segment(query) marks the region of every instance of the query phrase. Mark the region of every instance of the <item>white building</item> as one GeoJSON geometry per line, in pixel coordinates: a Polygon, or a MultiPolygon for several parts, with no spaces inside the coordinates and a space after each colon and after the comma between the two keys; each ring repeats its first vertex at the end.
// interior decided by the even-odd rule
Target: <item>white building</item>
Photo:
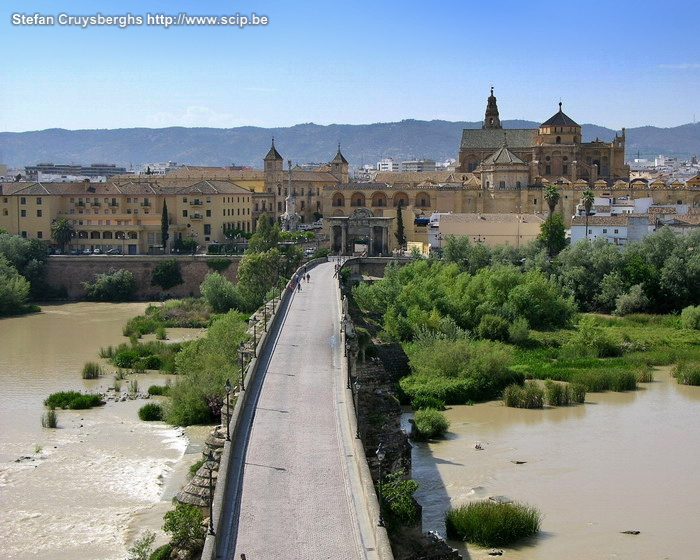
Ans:
{"type": "Polygon", "coordinates": [[[376,170],[386,172],[399,172],[399,164],[391,158],[385,158],[376,163],[376,170]]]}

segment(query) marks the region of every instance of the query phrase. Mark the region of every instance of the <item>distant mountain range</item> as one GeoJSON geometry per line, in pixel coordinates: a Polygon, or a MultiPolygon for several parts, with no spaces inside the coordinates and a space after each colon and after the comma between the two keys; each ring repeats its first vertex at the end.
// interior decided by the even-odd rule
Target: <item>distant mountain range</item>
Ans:
{"type": "MultiPolygon", "coordinates": [[[[398,161],[419,158],[441,160],[457,157],[462,128],[481,128],[481,122],[462,122],[406,120],[400,122],[359,125],[318,125],[310,123],[281,128],[240,127],[231,129],[174,127],[157,129],[139,128],[88,130],[51,129],[18,133],[0,132],[0,162],[14,167],[44,163],[67,164],[111,163],[127,167],[137,167],[145,163],[174,161],[180,164],[214,166],[242,165],[260,168],[273,136],[278,150],[285,160],[290,159],[295,163],[328,162],[334,157],[339,142],[343,154],[354,168],[388,157],[398,161]]],[[[644,127],[627,129],[626,158],[630,160],[638,156],[649,158],[662,154],[685,159],[700,152],[700,123],[668,128],[644,127]]],[[[588,124],[582,126],[584,142],[597,138],[610,142],[616,131],[600,126],[588,124]]],[[[540,123],[520,120],[503,121],[504,128],[537,128],[540,123]]]]}

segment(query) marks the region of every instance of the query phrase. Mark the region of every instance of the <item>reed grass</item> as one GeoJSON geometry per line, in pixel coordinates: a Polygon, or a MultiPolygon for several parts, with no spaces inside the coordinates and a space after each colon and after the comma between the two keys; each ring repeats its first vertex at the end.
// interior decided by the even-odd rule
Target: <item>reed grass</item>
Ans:
{"type": "Polygon", "coordinates": [[[462,505],[447,511],[445,515],[446,532],[449,538],[476,544],[484,547],[505,546],[525,537],[531,536],[539,532],[543,515],[534,507],[516,502],[510,503],[499,503],[487,500],[462,505]]]}
{"type": "Polygon", "coordinates": [[[544,404],[544,391],[534,383],[528,383],[524,386],[514,384],[510,385],[503,390],[503,399],[505,406],[517,408],[525,408],[529,409],[542,408],[544,404]]]}
{"type": "Polygon", "coordinates": [[[51,409],[42,414],[41,423],[42,427],[54,429],[57,428],[57,414],[55,410],[51,409]]]}
{"type": "Polygon", "coordinates": [[[696,386],[700,385],[700,363],[695,363],[681,362],[673,368],[671,373],[676,379],[679,384],[696,386]]]}
{"type": "Polygon", "coordinates": [[[135,394],[139,392],[139,387],[138,380],[134,379],[133,380],[129,380],[127,383],[127,387],[128,393],[133,394],[135,394]]]}
{"type": "Polygon", "coordinates": [[[428,409],[417,410],[414,414],[414,418],[416,430],[413,435],[414,439],[425,440],[443,436],[449,427],[449,422],[443,413],[435,409],[427,408],[428,409]]]}
{"type": "Polygon", "coordinates": [[[88,362],[84,364],[82,371],[82,379],[96,379],[100,377],[103,373],[103,369],[101,365],[95,362],[88,362]]]}

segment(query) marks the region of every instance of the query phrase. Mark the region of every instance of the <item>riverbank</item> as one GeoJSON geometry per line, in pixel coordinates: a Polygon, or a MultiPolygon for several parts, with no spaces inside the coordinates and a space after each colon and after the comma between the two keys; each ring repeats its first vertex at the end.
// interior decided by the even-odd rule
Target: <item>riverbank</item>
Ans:
{"type": "MultiPolygon", "coordinates": [[[[80,379],[80,371],[85,361],[95,361],[100,348],[126,340],[120,332],[126,320],[143,312],[145,304],[108,304],[78,303],[44,306],[40,314],[0,320],[0,337],[3,341],[3,351],[0,355],[0,419],[0,477],[0,531],[3,535],[3,558],[10,560],[124,560],[133,541],[146,529],[158,533],[158,543],[168,540],[161,530],[163,514],[172,507],[171,500],[185,481],[189,466],[199,458],[199,452],[210,427],[174,428],[159,422],[141,422],[136,412],[148,401],[107,402],[104,406],[82,411],[58,411],[58,430],[43,429],[40,424],[44,398],[58,390],[103,391],[113,383],[112,373],[94,381],[80,379]]],[[[167,376],[150,373],[134,375],[143,391],[151,384],[165,384],[167,376]]]]}
{"type": "MultiPolygon", "coordinates": [[[[444,534],[443,512],[451,506],[496,495],[532,504],[545,514],[540,535],[503,550],[510,560],[548,560],[552,558],[615,558],[621,560],[681,559],[691,557],[695,548],[695,515],[700,488],[695,469],[700,456],[700,427],[696,423],[700,388],[678,385],[668,372],[670,368],[659,368],[652,383],[641,384],[639,390],[621,393],[589,393],[584,405],[529,410],[505,408],[499,400],[470,406],[455,406],[445,412],[452,425],[445,441],[413,444],[413,478],[421,485],[415,496],[423,507],[423,527],[444,534]],[[629,530],[641,531],[637,536],[621,533],[629,530]],[[474,449],[477,441],[481,442],[483,450],[474,449]]],[[[487,550],[450,541],[469,560],[489,559],[487,550]]]]}

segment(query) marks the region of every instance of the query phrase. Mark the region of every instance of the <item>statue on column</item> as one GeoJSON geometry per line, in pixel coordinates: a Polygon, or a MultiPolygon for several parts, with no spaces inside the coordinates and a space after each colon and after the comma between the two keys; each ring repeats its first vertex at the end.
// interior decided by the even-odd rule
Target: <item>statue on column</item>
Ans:
{"type": "Polygon", "coordinates": [[[294,232],[298,230],[298,227],[301,222],[301,217],[296,212],[296,196],[292,180],[292,164],[291,160],[288,160],[289,171],[288,188],[288,194],[285,200],[285,212],[280,218],[283,231],[294,232]]]}

